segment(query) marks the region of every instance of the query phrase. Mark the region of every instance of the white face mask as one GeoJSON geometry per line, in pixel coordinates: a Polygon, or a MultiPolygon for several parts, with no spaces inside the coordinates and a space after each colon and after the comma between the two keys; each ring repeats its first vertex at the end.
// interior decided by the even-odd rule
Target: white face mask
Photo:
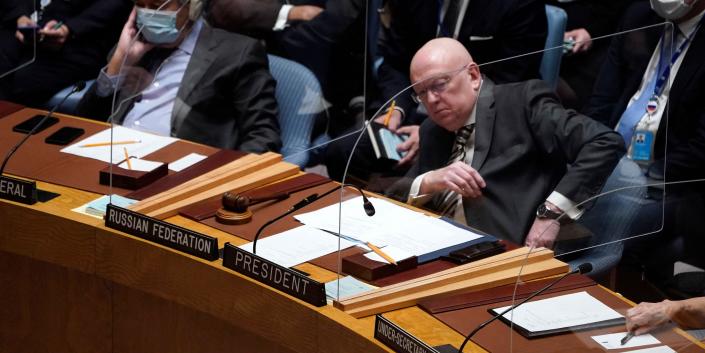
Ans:
{"type": "Polygon", "coordinates": [[[676,20],[681,18],[687,14],[698,0],[694,0],[691,4],[686,4],[684,0],[650,0],[651,7],[657,14],[665,19],[670,20],[676,20]]]}

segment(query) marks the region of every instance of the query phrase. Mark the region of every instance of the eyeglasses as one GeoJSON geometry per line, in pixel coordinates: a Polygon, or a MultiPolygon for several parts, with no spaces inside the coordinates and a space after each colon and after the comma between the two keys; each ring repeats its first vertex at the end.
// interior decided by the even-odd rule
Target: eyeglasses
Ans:
{"type": "Polygon", "coordinates": [[[458,69],[424,80],[425,81],[431,80],[430,84],[420,91],[411,94],[412,99],[416,104],[424,103],[427,99],[427,94],[430,92],[437,96],[443,93],[447,88],[453,77],[464,70],[473,63],[469,63],[458,69]]]}

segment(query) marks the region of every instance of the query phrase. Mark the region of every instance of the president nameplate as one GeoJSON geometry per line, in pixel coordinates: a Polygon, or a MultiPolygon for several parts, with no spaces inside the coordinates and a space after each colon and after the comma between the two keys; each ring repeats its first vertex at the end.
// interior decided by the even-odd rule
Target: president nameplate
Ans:
{"type": "Polygon", "coordinates": [[[211,261],[219,259],[218,248],[218,242],[217,238],[205,235],[171,224],[110,204],[106,207],[105,223],[106,227],[122,231],[131,235],[150,241],[211,261]]]}
{"type": "Polygon", "coordinates": [[[324,285],[290,269],[279,265],[230,244],[226,243],[224,247],[223,260],[223,265],[237,272],[295,297],[317,307],[326,306],[326,298],[324,285]]]}
{"type": "Polygon", "coordinates": [[[5,176],[0,176],[0,198],[25,204],[32,205],[37,202],[37,191],[36,182],[32,181],[27,181],[5,176]]]}
{"type": "Polygon", "coordinates": [[[397,353],[439,353],[437,350],[428,345],[393,323],[380,315],[376,315],[374,333],[375,338],[397,353]]]}

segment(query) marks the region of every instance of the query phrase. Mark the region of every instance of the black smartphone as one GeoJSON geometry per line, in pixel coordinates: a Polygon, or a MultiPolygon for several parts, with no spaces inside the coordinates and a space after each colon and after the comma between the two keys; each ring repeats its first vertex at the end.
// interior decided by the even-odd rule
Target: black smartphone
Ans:
{"type": "MultiPolygon", "coordinates": [[[[36,115],[29,119],[20,123],[13,127],[13,131],[22,133],[27,134],[37,125],[38,125],[45,115],[36,115]]],[[[59,119],[54,117],[50,117],[33,133],[36,134],[57,123],[59,119]]]]}
{"type": "Polygon", "coordinates": [[[24,44],[28,44],[27,45],[31,44],[35,41],[35,37],[37,32],[39,29],[39,27],[35,25],[33,26],[29,26],[17,27],[17,30],[23,35],[24,39],[24,44]]]}
{"type": "Polygon", "coordinates": [[[81,128],[69,127],[63,127],[46,138],[45,142],[49,144],[61,145],[62,146],[67,145],[85,133],[85,130],[81,128]]]}

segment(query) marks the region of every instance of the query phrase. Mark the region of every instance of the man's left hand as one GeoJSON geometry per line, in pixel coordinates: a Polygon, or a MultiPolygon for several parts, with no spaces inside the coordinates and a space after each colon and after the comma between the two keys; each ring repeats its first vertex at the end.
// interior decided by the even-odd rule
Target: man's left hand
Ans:
{"type": "Polygon", "coordinates": [[[396,132],[399,134],[407,134],[408,136],[407,140],[397,146],[397,151],[402,152],[406,152],[406,154],[403,158],[399,160],[398,165],[404,165],[412,162],[417,154],[419,147],[419,125],[411,125],[409,126],[405,126],[398,128],[396,132]]]}
{"type": "Polygon", "coordinates": [[[70,31],[68,27],[64,24],[55,29],[53,28],[59,23],[54,20],[49,20],[45,25],[39,32],[41,40],[52,46],[58,47],[62,47],[65,43],[69,37],[70,31]]]}
{"type": "Polygon", "coordinates": [[[542,218],[536,218],[525,240],[525,246],[534,247],[544,247],[552,250],[560,228],[560,223],[554,219],[542,218]]]}

